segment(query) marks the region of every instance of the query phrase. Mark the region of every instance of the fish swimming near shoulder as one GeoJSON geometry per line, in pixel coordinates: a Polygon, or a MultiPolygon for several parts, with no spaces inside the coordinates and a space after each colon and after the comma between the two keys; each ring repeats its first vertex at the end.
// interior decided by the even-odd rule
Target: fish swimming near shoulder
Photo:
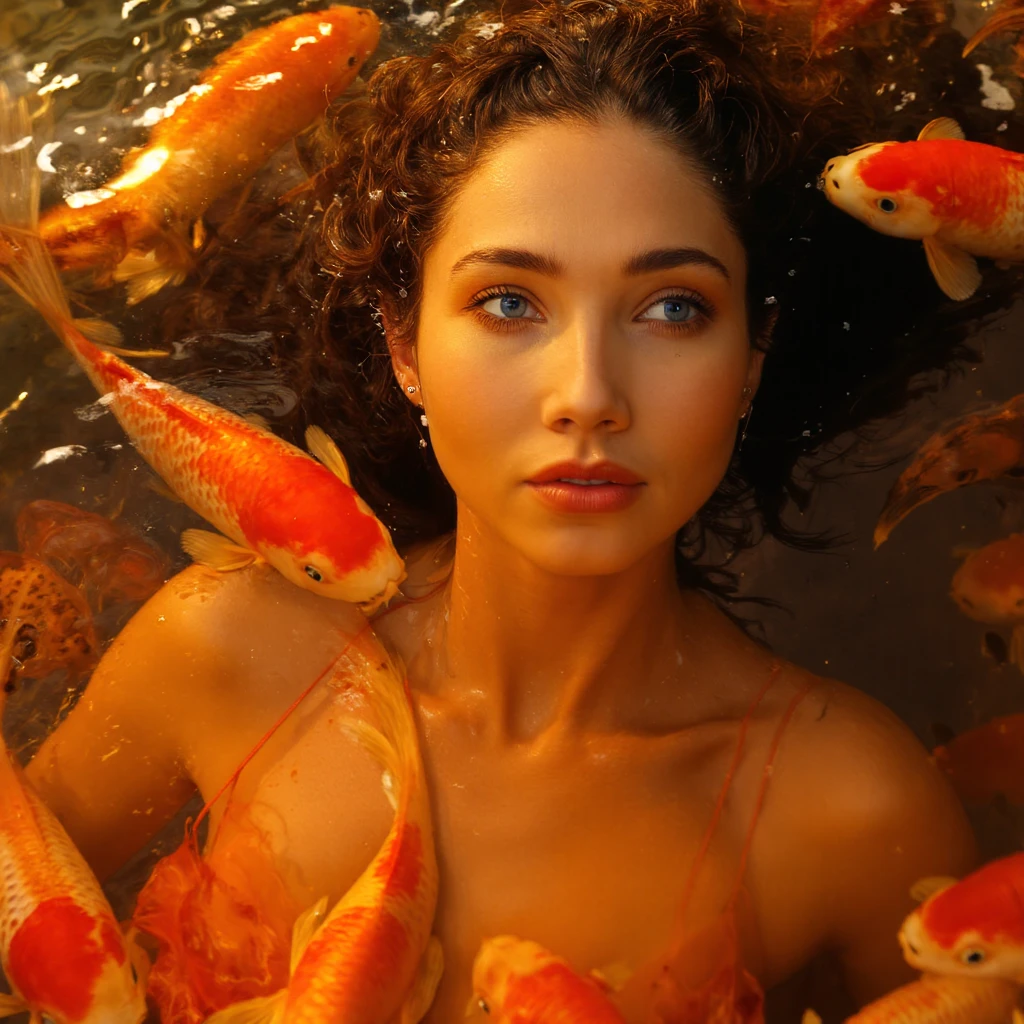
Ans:
{"type": "Polygon", "coordinates": [[[1024,806],[1024,714],[1014,714],[996,718],[980,726],[964,732],[932,751],[932,760],[947,777],[961,799],[967,803],[989,803],[1001,794],[1012,806],[1024,806]]]}
{"type": "MultiPolygon", "coordinates": [[[[926,975],[919,980],[908,984],[882,997],[846,1019],[845,1024],[1009,1024],[1012,1015],[1015,1024],[1024,1024],[1024,1019],[1019,1020],[1015,1012],[1019,989],[1015,984],[997,980],[974,980],[926,975]]],[[[821,1017],[809,1010],[803,1017],[802,1024],[821,1024],[821,1017]]]]}
{"type": "Polygon", "coordinates": [[[504,935],[483,941],[473,966],[473,997],[467,1009],[467,1017],[478,1012],[498,1024],[624,1024],[624,1019],[609,998],[610,987],[597,974],[579,975],[566,960],[555,955],[535,942],[504,935]]]}
{"type": "Polygon", "coordinates": [[[249,33],[227,50],[185,95],[179,109],[154,127],[147,146],[128,155],[119,175],[94,191],[71,198],[75,204],[50,208],[41,219],[38,230],[60,269],[95,268],[129,284],[129,302],[138,301],[171,281],[180,281],[191,264],[188,228],[217,197],[246,180],[278,149],[323,113],[330,101],[346,89],[377,45],[380,21],[371,10],[337,5],[314,13],[303,13],[249,33]]]}
{"type": "Polygon", "coordinates": [[[999,406],[966,415],[934,435],[921,446],[910,465],[903,471],[890,491],[874,532],[874,544],[876,548],[886,541],[894,529],[910,512],[940,495],[971,484],[995,481],[1015,482],[1024,476],[1024,395],[1020,395],[999,406]]]}
{"type": "Polygon", "coordinates": [[[928,123],[914,142],[886,142],[866,145],[828,161],[820,179],[827,200],[883,235],[922,241],[930,268],[940,289],[951,299],[967,300],[982,283],[975,256],[1013,263],[1024,261],[1024,155],[994,146],[966,141],[958,123],[944,116],[928,123]]]}
{"type": "Polygon", "coordinates": [[[36,232],[39,188],[38,171],[30,146],[17,143],[32,134],[24,101],[14,104],[0,93],[0,250],[7,250],[7,259],[0,257],[0,278],[42,314],[99,392],[142,456],[177,496],[226,536],[188,529],[183,535],[183,547],[196,560],[226,572],[263,559],[296,585],[320,595],[356,603],[370,612],[395,594],[405,570],[386,529],[351,486],[347,465],[339,450],[322,430],[311,426],[305,440],[320,462],[266,430],[221,408],[134,369],[116,354],[115,331],[109,324],[74,320],[51,257],[36,232]]]}
{"type": "MultiPolygon", "coordinates": [[[[139,1024],[146,1012],[143,976],[148,959],[123,933],[94,875],[58,821],[34,791],[11,752],[0,742],[0,951],[0,965],[13,993],[0,996],[0,1017],[28,1011],[31,1024],[42,1024],[44,1018],[54,1024],[139,1024]]],[[[53,605],[61,597],[35,588],[32,574],[22,574],[20,587],[4,610],[5,623],[0,633],[0,720],[15,646],[21,625],[31,617],[60,614],[53,605]]]]}
{"type": "Polygon", "coordinates": [[[210,1016],[208,1024],[416,1024],[430,1008],[444,966],[440,942],[431,935],[437,899],[438,875],[428,794],[407,685],[388,663],[377,657],[378,671],[369,673],[366,680],[369,701],[380,720],[381,730],[357,720],[345,727],[383,767],[386,790],[395,808],[394,822],[380,850],[363,873],[325,917],[326,900],[321,900],[295,921],[289,985],[276,994],[235,1004],[210,1016]]]}
{"type": "Polygon", "coordinates": [[[929,974],[955,976],[965,980],[988,979],[1024,985],[1024,853],[1018,853],[987,864],[961,881],[954,879],[929,879],[919,884],[920,894],[930,893],[921,905],[906,918],[898,935],[906,961],[913,967],[929,974]]]}
{"type": "Polygon", "coordinates": [[[15,525],[19,548],[25,554],[45,562],[82,589],[98,609],[121,602],[144,601],[159,589],[167,577],[171,563],[164,552],[124,523],[57,501],[39,499],[26,504],[19,510],[15,525]]]}

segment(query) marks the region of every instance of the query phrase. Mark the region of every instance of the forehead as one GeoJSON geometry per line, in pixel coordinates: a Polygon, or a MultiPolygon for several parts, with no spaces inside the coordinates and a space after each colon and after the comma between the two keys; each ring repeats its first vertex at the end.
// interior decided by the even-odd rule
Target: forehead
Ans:
{"type": "Polygon", "coordinates": [[[706,173],[654,134],[619,117],[592,124],[564,121],[528,126],[502,142],[476,167],[452,202],[432,256],[448,267],[469,250],[501,246],[518,247],[551,254],[572,270],[586,271],[613,260],[618,267],[624,258],[649,248],[686,246],[704,249],[726,265],[734,282],[743,287],[746,260],[744,249],[711,189],[706,173]]]}

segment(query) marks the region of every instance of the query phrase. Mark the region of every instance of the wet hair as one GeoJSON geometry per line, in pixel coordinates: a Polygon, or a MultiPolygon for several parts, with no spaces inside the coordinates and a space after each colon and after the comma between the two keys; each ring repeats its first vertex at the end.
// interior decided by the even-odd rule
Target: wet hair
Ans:
{"type": "Polygon", "coordinates": [[[415,339],[424,255],[443,228],[446,212],[466,178],[501,141],[533,124],[568,119],[590,123],[618,114],[667,142],[697,170],[747,250],[750,342],[769,348],[747,433],[717,491],[677,538],[679,580],[727,595],[730,581],[715,570],[766,532],[790,544],[813,548],[825,541],[794,526],[786,510],[805,506],[810,489],[799,466],[806,455],[901,407],[914,392],[937,385],[918,374],[972,356],[963,343],[968,305],[930,328],[927,346],[921,342],[922,317],[941,306],[923,259],[909,259],[906,244],[877,236],[828,205],[813,189],[825,159],[872,137],[870,103],[838,75],[730,4],[713,0],[546,0],[519,13],[477,17],[454,39],[423,54],[393,58],[377,66],[363,92],[334,111],[313,182],[320,210],[290,279],[317,308],[315,322],[281,347],[301,391],[305,416],[336,436],[350,463],[355,485],[403,546],[437,536],[454,527],[455,499],[428,446],[422,447],[419,413],[403,395],[391,368],[383,325],[399,340],[415,339]]]}

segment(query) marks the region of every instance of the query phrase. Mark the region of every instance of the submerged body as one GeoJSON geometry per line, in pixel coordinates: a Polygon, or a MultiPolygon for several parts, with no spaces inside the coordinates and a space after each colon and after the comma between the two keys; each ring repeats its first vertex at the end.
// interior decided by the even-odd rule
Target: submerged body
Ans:
{"type": "Polygon", "coordinates": [[[878,232],[900,238],[921,240],[938,285],[952,299],[965,299],[975,292],[981,280],[974,256],[1010,262],[1024,261],[1024,154],[965,140],[958,125],[946,117],[927,124],[916,142],[887,142],[864,146],[829,161],[820,179],[827,199],[878,232]]]}
{"type": "Polygon", "coordinates": [[[329,103],[350,84],[377,43],[380,22],[371,10],[341,6],[298,15],[252,32],[228,49],[190,91],[181,107],[154,128],[147,146],[129,155],[119,175],[91,194],[91,204],[53,207],[41,218],[39,232],[61,269],[94,268],[109,271],[130,256],[137,257],[120,269],[125,278],[141,274],[132,297],[138,299],[183,273],[189,264],[187,230],[215,198],[245,181],[279,148],[323,113],[329,103]]]}

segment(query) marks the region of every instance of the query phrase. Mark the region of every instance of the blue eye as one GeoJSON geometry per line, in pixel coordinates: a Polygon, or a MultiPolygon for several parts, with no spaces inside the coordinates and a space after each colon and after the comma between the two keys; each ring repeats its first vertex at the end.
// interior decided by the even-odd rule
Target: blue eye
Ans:
{"type": "Polygon", "coordinates": [[[484,310],[494,316],[511,319],[519,319],[525,316],[530,304],[522,295],[510,293],[492,297],[481,305],[484,310]],[[497,304],[497,309],[492,308],[497,304]]]}
{"type": "Polygon", "coordinates": [[[694,303],[681,296],[670,296],[658,300],[649,307],[642,319],[666,321],[672,323],[684,323],[694,319],[701,313],[694,303]],[[651,311],[660,309],[663,315],[650,315],[651,311]]]}

